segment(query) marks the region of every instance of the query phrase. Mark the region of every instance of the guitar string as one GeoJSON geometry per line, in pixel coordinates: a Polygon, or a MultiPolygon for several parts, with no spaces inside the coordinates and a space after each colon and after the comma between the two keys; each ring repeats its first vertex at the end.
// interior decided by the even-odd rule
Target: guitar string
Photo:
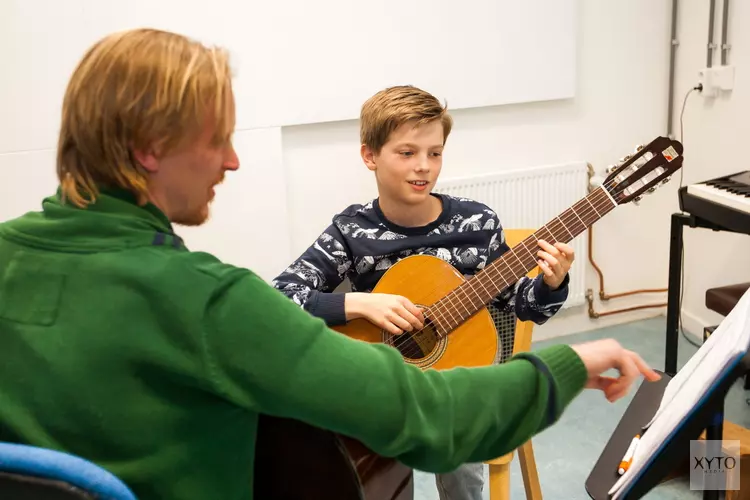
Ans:
{"type": "MultiPolygon", "coordinates": [[[[550,239],[550,241],[572,240],[578,234],[584,230],[592,223],[603,216],[600,211],[606,213],[615,206],[607,204],[605,199],[596,200],[596,208],[586,197],[575,204],[561,215],[532,234],[513,249],[510,255],[522,265],[521,270],[525,271],[537,258],[532,251],[538,249],[538,239],[550,239]],[[598,217],[592,217],[592,212],[587,208],[589,204],[598,217]],[[552,238],[543,237],[545,230],[552,238]],[[526,251],[519,258],[518,250],[526,251]],[[529,245],[533,240],[535,244],[529,249],[529,245]],[[571,238],[566,238],[564,232],[568,233],[571,238]],[[586,218],[588,222],[584,222],[580,217],[586,218]],[[529,256],[532,260],[527,262],[529,256]],[[563,221],[568,222],[567,226],[563,221]]],[[[456,300],[468,299],[472,306],[476,307],[476,298],[481,305],[501,290],[495,290],[489,292],[483,281],[486,276],[479,276],[478,279],[472,280],[462,284],[456,294],[456,300]],[[478,282],[489,296],[482,300],[476,290],[473,282],[478,282]],[[463,291],[464,298],[457,296],[463,291]],[[470,291],[474,297],[469,295],[470,291]]],[[[491,268],[487,269],[487,278],[496,283],[499,266],[503,264],[514,273],[518,273],[515,263],[506,262],[511,259],[507,257],[491,268]]],[[[441,309],[442,304],[438,300],[436,311],[444,319],[441,309]]],[[[449,305],[454,306],[452,299],[448,297],[449,305]]],[[[503,280],[506,287],[511,285],[503,280]]]]}
{"type": "MultiPolygon", "coordinates": [[[[574,213],[574,217],[569,216],[572,214],[567,214],[561,215],[562,219],[558,218],[561,227],[554,228],[554,220],[538,231],[531,237],[524,240],[522,244],[515,247],[512,251],[513,253],[520,246],[525,250],[532,259],[532,262],[525,264],[515,254],[514,256],[522,265],[526,265],[526,267],[522,267],[520,271],[515,268],[515,264],[512,265],[506,261],[507,257],[500,262],[505,264],[507,269],[511,270],[515,274],[523,274],[527,267],[530,266],[535,258],[526,245],[533,240],[538,240],[537,234],[542,235],[541,231],[546,229],[549,234],[553,237],[551,241],[559,240],[554,233],[559,232],[563,227],[571,237],[576,237],[573,234],[562,221],[564,219],[568,222],[573,231],[580,234],[588,225],[581,220],[581,226],[571,224],[577,217],[580,221],[580,217],[576,212],[576,208],[580,211],[580,206],[584,203],[576,203],[570,211],[574,213]]],[[[466,308],[464,303],[464,298],[468,298],[472,305],[472,307],[476,307],[475,300],[469,296],[468,288],[473,292],[475,297],[479,298],[472,282],[463,282],[456,290],[456,299],[466,308]],[[458,292],[463,292],[465,297],[461,298],[458,292]]],[[[612,204],[612,200],[607,200],[598,194],[591,197],[595,202],[592,205],[587,196],[585,201],[591,205],[593,211],[597,213],[598,217],[602,216],[596,208],[605,213],[617,206],[612,204]],[[603,205],[601,203],[609,201],[603,205]]],[[[438,303],[438,307],[434,309],[435,317],[438,321],[442,320],[443,324],[438,323],[435,327],[440,335],[440,326],[443,326],[443,329],[449,332],[459,325],[468,318],[462,318],[457,322],[451,313],[453,323],[446,324],[445,315],[441,314],[438,303]]],[[[404,334],[395,337],[396,340],[388,343],[397,347],[401,347],[405,343],[413,340],[414,336],[424,329],[416,332],[407,332],[405,336],[404,334]]],[[[489,272],[487,276],[491,279],[497,279],[491,273],[500,273],[500,277],[505,285],[509,286],[506,280],[502,278],[502,273],[498,266],[488,269],[489,272]]],[[[419,345],[414,345],[410,350],[402,353],[407,357],[411,357],[415,354],[419,354],[421,350],[419,345]]],[[[592,210],[581,211],[581,215],[588,220],[592,214],[592,210]]],[[[480,301],[480,306],[491,299],[493,295],[491,295],[484,301],[480,301]]],[[[486,288],[480,279],[471,281],[478,281],[486,292],[486,288]]],[[[455,308],[455,305],[448,295],[449,304],[455,308]]],[[[597,221],[594,217],[592,222],[597,221]]],[[[528,255],[524,255],[525,260],[528,255]]]]}
{"type": "MultiPolygon", "coordinates": [[[[589,197],[593,198],[602,193],[597,193],[600,188],[602,192],[614,204],[603,209],[605,215],[617,205],[608,193],[603,188],[612,186],[615,181],[613,180],[599,188],[577,202],[560,216],[557,217],[531,235],[538,243],[537,233],[542,237],[542,231],[546,230],[553,240],[565,239],[556,237],[552,230],[559,232],[560,228],[553,228],[557,221],[567,233],[571,236],[571,241],[575,236],[562,219],[566,220],[572,229],[579,234],[584,230],[592,223],[596,221],[596,216],[591,223],[586,223],[581,219],[581,215],[587,219],[592,213],[586,205],[586,202],[597,215],[600,219],[603,215],[599,213],[589,199],[589,197]],[[582,227],[579,229],[576,223],[576,218],[580,222],[582,227]],[[586,209],[582,211],[579,205],[583,205],[586,209]],[[572,213],[573,217],[569,217],[572,213]]],[[[479,306],[483,304],[495,294],[488,291],[482,280],[484,276],[479,277],[479,279],[471,280],[461,284],[455,291],[455,294],[450,294],[439,301],[431,307],[431,311],[438,321],[446,323],[451,329],[456,327],[466,319],[459,314],[459,320],[456,320],[454,316],[450,313],[450,307],[457,309],[453,301],[451,295],[455,295],[456,300],[469,312],[464,303],[464,299],[468,299],[473,308],[478,306],[474,303],[476,300],[469,295],[469,290],[479,302],[479,306]],[[478,282],[490,297],[483,300],[478,295],[477,290],[474,289],[474,282],[478,282]],[[445,312],[442,310],[445,309],[451,317],[452,321],[448,321],[445,312]],[[445,308],[442,305],[447,297],[448,302],[445,308]],[[461,292],[464,294],[464,298],[458,297],[461,292]]],[[[516,258],[521,265],[523,269],[532,263],[527,263],[523,261],[517,255],[516,250],[521,247],[531,256],[532,260],[537,260],[532,252],[538,245],[529,249],[527,245],[531,237],[524,240],[512,250],[511,255],[516,258]]],[[[497,275],[498,267],[493,267],[488,269],[487,277],[493,281],[497,278],[490,275],[494,271],[497,275]]],[[[512,265],[504,261],[499,264],[505,264],[507,268],[516,273],[514,268],[515,264],[512,265]]],[[[503,280],[506,287],[510,285],[503,280]]],[[[598,203],[603,200],[597,200],[596,203],[598,203]]],[[[522,258],[526,259],[525,253],[522,258]]]]}
{"type": "MultiPolygon", "coordinates": [[[[598,219],[602,216],[588,198],[594,199],[599,190],[614,204],[603,209],[604,215],[617,206],[609,193],[609,188],[616,183],[616,178],[609,182],[606,182],[599,188],[577,202],[555,219],[536,231],[528,238],[512,249],[511,254],[522,266],[522,271],[533,263],[536,258],[531,251],[538,248],[538,241],[544,230],[552,237],[552,241],[566,238],[558,238],[555,233],[560,231],[560,227],[555,228],[555,224],[559,223],[562,227],[571,237],[569,241],[573,239],[590,225],[597,220],[595,216],[591,222],[584,222],[581,217],[587,218],[592,215],[586,203],[597,213],[598,219]],[[531,258],[533,262],[523,262],[516,252],[521,247],[531,258]],[[532,238],[536,241],[537,245],[533,245],[530,250],[527,245],[531,242],[532,238]],[[582,227],[577,227],[576,218],[580,222],[582,227]],[[584,206],[586,210],[581,210],[580,205],[584,206]],[[563,220],[568,221],[567,226],[563,220]],[[569,230],[569,224],[573,231],[569,230]],[[574,230],[578,234],[573,234],[574,230]]],[[[515,264],[511,265],[505,258],[500,258],[497,266],[492,266],[484,276],[477,276],[478,279],[468,280],[460,285],[453,291],[457,293],[451,293],[436,302],[430,309],[437,320],[448,326],[447,330],[451,330],[461,324],[465,320],[453,301],[453,297],[468,312],[464,299],[468,299],[473,308],[486,304],[499,290],[489,292],[483,281],[484,278],[490,278],[490,282],[495,282],[497,276],[493,277],[491,273],[499,270],[499,265],[503,264],[513,273],[519,273],[515,269],[515,264]],[[474,286],[475,282],[479,284],[489,296],[482,300],[474,286]],[[460,317],[458,321],[450,312],[452,307],[460,317]],[[452,321],[448,320],[443,309],[450,315],[452,321]],[[459,297],[462,292],[464,297],[459,297]],[[478,299],[479,304],[474,303],[478,299]]],[[[668,175],[670,170],[666,168],[662,175],[668,175]]],[[[527,258],[527,254],[522,254],[523,260],[527,258]]],[[[507,288],[510,284],[503,280],[507,288]]],[[[598,199],[597,204],[602,200],[598,199]]]]}
{"type": "MultiPolygon", "coordinates": [[[[618,205],[604,189],[610,187],[614,182],[604,184],[594,191],[574,204],[568,209],[513,248],[496,262],[504,265],[514,274],[522,274],[526,267],[532,263],[526,264],[514,253],[518,247],[522,247],[532,259],[537,259],[526,245],[533,238],[538,242],[537,232],[541,237],[541,231],[546,230],[551,235],[553,241],[561,239],[554,235],[561,229],[565,229],[573,240],[575,236],[565,224],[562,219],[567,221],[571,228],[579,234],[591,224],[618,205]],[[513,255],[522,266],[520,272],[516,270],[514,266],[505,261],[509,253],[513,255]],[[597,216],[589,223],[584,223],[581,217],[588,219],[594,212],[597,216]],[[553,229],[556,222],[560,224],[561,228],[553,229]],[[575,224],[577,218],[580,222],[580,230],[575,224]]],[[[448,306],[456,308],[451,296],[456,291],[456,300],[468,311],[463,299],[468,298],[473,308],[477,308],[465,287],[467,287],[479,298],[472,282],[478,281],[487,292],[486,288],[480,279],[463,282],[448,295],[429,308],[428,312],[439,323],[434,325],[439,337],[445,336],[440,332],[440,325],[446,331],[446,335],[471,316],[457,320],[446,306],[446,311],[450,314],[453,321],[449,323],[440,303],[448,297],[448,306]],[[463,292],[465,297],[458,297],[459,292],[463,292]]],[[[425,327],[414,332],[407,332],[387,338],[385,343],[398,348],[413,340],[415,336],[424,331],[425,327]]],[[[488,278],[493,281],[498,278],[491,273],[499,274],[506,288],[510,285],[503,279],[503,275],[498,266],[493,266],[486,269],[488,278]]],[[[409,351],[401,353],[406,357],[411,357],[415,354],[419,354],[422,350],[416,342],[409,351]]],[[[480,300],[480,306],[486,302],[480,300]]]]}
{"type": "MultiPolygon", "coordinates": [[[[603,184],[591,193],[574,204],[512,249],[495,262],[504,265],[514,274],[520,274],[532,263],[525,264],[515,252],[521,246],[533,260],[537,260],[532,252],[526,245],[532,238],[538,242],[536,235],[546,230],[553,240],[560,241],[554,234],[563,228],[573,239],[590,225],[617,206],[608,190],[617,181],[613,180],[603,184]],[[522,266],[520,272],[516,270],[514,266],[505,261],[509,253],[514,256],[522,266]],[[581,217],[588,219],[594,212],[597,216],[590,223],[585,223],[581,217]],[[577,235],[573,234],[563,220],[567,221],[570,226],[577,235]],[[562,228],[553,229],[557,221],[562,228]],[[576,222],[576,218],[580,223],[580,230],[576,222]],[[598,207],[604,213],[599,213],[598,207]],[[579,205],[585,207],[583,211],[579,205]]],[[[480,302],[479,307],[487,301],[482,301],[474,287],[473,281],[479,282],[485,292],[489,293],[482,280],[486,275],[492,282],[496,280],[497,276],[491,276],[492,273],[499,274],[506,288],[510,285],[503,279],[503,272],[494,265],[486,269],[487,274],[479,279],[464,282],[428,309],[429,314],[439,323],[434,325],[439,337],[445,336],[440,332],[440,325],[446,331],[445,335],[449,333],[472,315],[456,320],[450,312],[449,306],[457,309],[451,296],[455,290],[456,301],[468,311],[463,299],[468,299],[473,309],[477,307],[466,288],[468,288],[480,302]],[[449,322],[441,304],[447,297],[448,301],[445,309],[454,321],[449,322]],[[463,292],[464,298],[459,297],[459,292],[463,292]]],[[[414,340],[414,336],[424,331],[424,327],[414,332],[406,332],[386,338],[385,343],[398,348],[410,341],[414,340]]],[[[417,343],[409,352],[402,352],[403,356],[410,357],[414,354],[419,354],[422,350],[417,343]]],[[[524,253],[523,258],[528,258],[524,253]]]]}
{"type": "MultiPolygon", "coordinates": [[[[588,219],[592,212],[587,209],[585,214],[578,205],[583,205],[583,200],[590,204],[599,218],[601,215],[588,200],[589,199],[585,198],[575,204],[560,217],[558,217],[535,232],[515,247],[508,255],[515,258],[521,266],[522,272],[538,258],[532,252],[533,249],[537,249],[539,237],[543,239],[549,239],[553,242],[567,239],[563,234],[561,238],[555,234],[561,232],[559,227],[555,228],[556,221],[558,221],[562,227],[570,236],[572,240],[575,236],[564,223],[563,219],[567,220],[569,226],[576,232],[583,231],[589,225],[581,220],[580,226],[574,221],[581,218],[576,211],[580,211],[583,217],[588,219]],[[533,239],[537,244],[530,249],[527,245],[533,239]],[[552,238],[544,238],[543,233],[544,229],[552,238]],[[520,249],[525,250],[520,258],[517,252],[520,249]],[[525,262],[529,256],[532,262],[525,262]],[[574,215],[572,217],[566,212],[570,212],[574,215]]],[[[469,289],[475,298],[479,299],[480,304],[496,295],[501,290],[495,290],[489,292],[483,281],[486,276],[482,275],[476,279],[461,284],[456,294],[456,299],[461,301],[468,299],[473,307],[476,307],[475,299],[469,296],[469,289]],[[478,296],[477,291],[474,286],[474,281],[478,282],[490,296],[483,300],[478,296]],[[459,292],[463,292],[464,298],[458,296],[459,292]]],[[[517,266],[506,261],[511,259],[505,256],[502,261],[498,260],[497,266],[488,267],[486,275],[492,282],[496,282],[498,276],[494,276],[492,274],[498,275],[499,265],[503,264],[514,273],[519,272],[514,268],[517,266]]],[[[443,320],[445,315],[441,311],[441,301],[437,302],[434,312],[440,313],[443,320]]],[[[450,297],[447,297],[450,305],[455,307],[450,297]]],[[[598,207],[604,211],[613,207],[598,207]]],[[[511,284],[503,280],[505,287],[511,284]]],[[[453,323],[458,323],[453,317],[453,323]]],[[[596,218],[590,222],[595,222],[596,218]]]]}
{"type": "MultiPolygon", "coordinates": [[[[587,219],[596,212],[598,217],[593,218],[592,222],[594,222],[603,215],[598,212],[602,211],[605,214],[617,206],[604,191],[601,187],[577,202],[573,206],[544,226],[535,232],[532,236],[546,229],[549,234],[553,237],[553,240],[559,240],[550,228],[556,221],[560,221],[560,224],[565,227],[569,234],[574,237],[567,229],[565,225],[560,218],[566,219],[570,226],[577,231],[573,223],[582,216],[587,219]],[[578,215],[574,207],[581,205],[585,206],[587,203],[592,208],[579,209],[582,215],[578,215]],[[568,211],[573,213],[572,218],[568,211]]],[[[456,320],[451,313],[452,322],[448,322],[446,317],[439,305],[439,300],[433,307],[429,308],[429,312],[437,319],[439,323],[436,327],[440,336],[442,336],[439,330],[439,326],[448,327],[452,330],[461,324],[464,320],[456,320]]],[[[406,332],[386,339],[386,343],[397,348],[412,340],[414,336],[422,332],[425,328],[413,332],[406,332]]],[[[500,262],[506,259],[509,254],[514,255],[524,267],[520,268],[523,272],[525,266],[515,253],[516,249],[521,246],[535,261],[536,259],[525,244],[532,238],[531,236],[512,249],[495,262],[500,262]]],[[[498,276],[491,276],[493,272],[502,279],[502,272],[495,266],[486,269],[488,276],[491,280],[496,280],[498,276]]],[[[409,352],[401,353],[407,357],[411,357],[414,354],[418,354],[421,350],[418,345],[412,348],[409,352]]],[[[458,290],[463,291],[465,296],[471,300],[466,290],[462,289],[469,282],[467,281],[458,286],[454,291],[458,290]]],[[[513,266],[505,262],[507,268],[513,272],[518,273],[513,266]]],[[[463,299],[457,297],[457,300],[466,308],[463,299]]],[[[585,230],[588,225],[582,224],[581,231],[585,230]]],[[[455,308],[455,304],[449,298],[449,304],[455,308]]],[[[472,284],[467,285],[476,293],[472,284]]],[[[506,287],[510,285],[503,279],[506,287]]],[[[558,233],[558,230],[553,231],[558,233]]]]}
{"type": "MultiPolygon", "coordinates": [[[[388,344],[392,345],[400,350],[405,357],[411,358],[416,354],[421,354],[423,351],[413,338],[417,335],[426,328],[423,328],[415,332],[406,332],[403,334],[395,336],[395,340],[391,340],[388,344]],[[400,348],[405,344],[410,342],[415,341],[414,345],[408,346],[412,348],[403,350],[402,352],[400,348]]],[[[442,316],[443,324],[440,324],[440,307],[434,309],[433,313],[438,313],[433,315],[439,322],[435,327],[440,337],[444,336],[440,332],[440,326],[443,326],[443,330],[451,331],[462,323],[467,318],[461,318],[460,320],[456,321],[455,317],[451,314],[453,322],[445,326],[445,319],[444,315],[442,316]]],[[[468,298],[474,308],[475,307],[474,300],[467,294],[470,293],[463,288],[467,282],[463,282],[457,289],[456,298],[464,307],[468,311],[464,299],[458,296],[458,292],[464,292],[465,298],[468,298]]],[[[605,212],[614,208],[610,199],[608,201],[608,207],[602,205],[601,201],[607,201],[607,200],[602,199],[600,200],[596,200],[596,207],[605,212]]],[[[520,272],[513,266],[505,262],[507,268],[516,274],[522,274],[525,269],[523,266],[520,271],[520,272]]],[[[487,270],[491,273],[494,272],[495,274],[500,273],[500,277],[502,278],[502,273],[496,266],[487,270]]],[[[524,241],[523,247],[529,254],[533,258],[533,256],[525,245],[525,241],[531,241],[531,237],[524,241]]],[[[476,295],[476,291],[470,281],[468,286],[476,295]]],[[[548,232],[553,236],[553,240],[557,240],[552,230],[548,229],[548,232]]],[[[455,308],[455,304],[449,299],[449,304],[455,308]]],[[[568,217],[568,222],[574,221],[575,219],[571,217],[568,217]]],[[[578,229],[571,225],[574,231],[578,231],[578,229]]],[[[506,281],[503,278],[503,283],[506,283],[506,287],[508,286],[506,281]]],[[[591,215],[592,211],[588,211],[588,215],[591,215]]],[[[518,259],[520,264],[524,263],[519,259],[518,259]]],[[[582,215],[588,219],[587,215],[582,215]]],[[[582,230],[586,228],[584,224],[582,230]]],[[[559,228],[554,232],[558,232],[560,228],[559,228]]],[[[492,278],[491,274],[487,275],[492,278]]]]}

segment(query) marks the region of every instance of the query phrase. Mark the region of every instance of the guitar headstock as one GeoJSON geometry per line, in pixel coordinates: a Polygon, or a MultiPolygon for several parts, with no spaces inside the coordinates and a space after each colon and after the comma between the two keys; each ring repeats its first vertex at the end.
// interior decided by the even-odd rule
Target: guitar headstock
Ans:
{"type": "Polygon", "coordinates": [[[659,185],[667,183],[671,175],[682,167],[683,159],[683,147],[680,142],[666,137],[658,137],[646,145],[637,147],[635,152],[623,158],[616,164],[607,169],[608,176],[602,184],[602,188],[607,190],[617,204],[624,204],[633,201],[638,203],[644,194],[652,193],[659,185]]]}

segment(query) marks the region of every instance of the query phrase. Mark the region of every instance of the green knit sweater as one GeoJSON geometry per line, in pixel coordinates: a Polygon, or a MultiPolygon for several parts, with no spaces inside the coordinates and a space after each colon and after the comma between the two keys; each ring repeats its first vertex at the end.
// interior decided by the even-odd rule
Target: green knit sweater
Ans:
{"type": "Polygon", "coordinates": [[[208,254],[186,250],[164,215],[155,206],[138,207],[128,195],[109,193],[85,210],[62,204],[58,195],[43,200],[43,210],[0,224],[0,440],[30,444],[77,454],[106,468],[124,480],[141,499],[197,499],[248,500],[252,498],[256,422],[259,413],[288,417],[355,437],[375,451],[425,471],[444,472],[465,463],[502,456],[554,422],[583,387],[587,373],[579,357],[567,346],[552,347],[499,365],[475,369],[421,370],[405,363],[394,348],[355,341],[329,329],[250,271],[225,264],[208,254]]]}

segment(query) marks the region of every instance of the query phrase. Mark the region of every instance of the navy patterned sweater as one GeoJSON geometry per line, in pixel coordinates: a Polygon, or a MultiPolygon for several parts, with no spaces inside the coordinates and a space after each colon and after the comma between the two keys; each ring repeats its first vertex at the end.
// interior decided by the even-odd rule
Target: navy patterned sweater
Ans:
{"type": "MultiPolygon", "coordinates": [[[[273,286],[313,315],[324,319],[329,326],[345,324],[344,294],[331,292],[348,277],[354,292],[370,292],[388,269],[401,259],[413,255],[424,254],[439,257],[452,265],[465,276],[472,276],[509,249],[505,241],[503,229],[495,212],[484,204],[468,199],[432,193],[442,201],[443,211],[435,221],[423,227],[403,227],[390,222],[380,210],[377,198],[364,205],[354,204],[332,218],[332,223],[303,254],[272,282],[273,286]]],[[[533,279],[524,277],[500,293],[493,301],[493,305],[504,311],[513,311],[522,321],[531,320],[538,324],[544,323],[558,311],[568,296],[568,275],[556,291],[547,286],[540,275],[533,279]]]]}

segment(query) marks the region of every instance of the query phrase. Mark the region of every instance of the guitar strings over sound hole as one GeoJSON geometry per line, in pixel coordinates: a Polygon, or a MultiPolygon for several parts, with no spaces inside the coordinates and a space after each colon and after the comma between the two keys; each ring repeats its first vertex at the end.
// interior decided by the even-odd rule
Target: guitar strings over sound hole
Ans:
{"type": "Polygon", "coordinates": [[[425,322],[424,326],[421,330],[409,332],[405,332],[399,335],[391,336],[389,343],[398,349],[402,356],[408,360],[415,361],[421,360],[429,356],[435,349],[440,341],[440,337],[435,326],[429,318],[425,318],[425,322]]]}

